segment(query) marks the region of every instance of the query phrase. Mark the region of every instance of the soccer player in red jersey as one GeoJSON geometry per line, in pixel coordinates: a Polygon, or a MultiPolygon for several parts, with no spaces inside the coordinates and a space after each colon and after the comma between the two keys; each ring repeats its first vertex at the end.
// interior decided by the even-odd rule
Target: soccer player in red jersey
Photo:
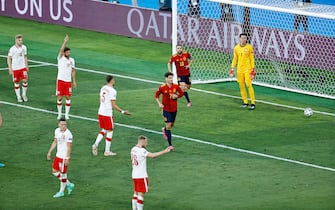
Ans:
{"type": "Polygon", "coordinates": [[[189,90],[191,87],[190,71],[190,67],[194,60],[191,55],[191,54],[185,51],[183,51],[183,47],[179,45],[177,45],[177,53],[171,56],[171,57],[167,65],[168,65],[168,72],[172,72],[171,68],[171,64],[174,62],[175,63],[178,81],[178,83],[184,92],[184,95],[187,101],[187,105],[188,107],[192,106],[187,90],[189,90]]]}
{"type": "Polygon", "coordinates": [[[168,140],[169,146],[169,147],[172,151],[174,148],[172,144],[172,139],[171,128],[173,127],[177,113],[177,99],[183,96],[184,94],[183,90],[176,84],[173,83],[173,74],[172,72],[169,72],[165,73],[165,79],[166,83],[160,86],[157,90],[155,94],[155,97],[157,102],[159,106],[163,111],[163,116],[165,123],[165,129],[163,126],[162,130],[164,135],[164,138],[168,140]],[[161,103],[159,98],[162,93],[162,101],[161,103]]]}

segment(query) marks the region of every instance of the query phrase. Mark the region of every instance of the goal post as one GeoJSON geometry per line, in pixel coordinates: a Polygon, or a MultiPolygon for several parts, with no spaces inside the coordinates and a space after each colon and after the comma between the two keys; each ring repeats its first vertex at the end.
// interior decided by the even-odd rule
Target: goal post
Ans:
{"type": "Polygon", "coordinates": [[[257,75],[253,84],[274,88],[323,97],[335,99],[335,6],[323,5],[298,2],[291,0],[172,0],[172,48],[174,54],[177,43],[183,46],[185,50],[189,51],[195,60],[192,65],[191,74],[193,83],[203,83],[233,81],[228,74],[233,56],[234,46],[239,43],[239,34],[243,32],[248,33],[248,40],[254,48],[255,58],[255,68],[257,75]]]}

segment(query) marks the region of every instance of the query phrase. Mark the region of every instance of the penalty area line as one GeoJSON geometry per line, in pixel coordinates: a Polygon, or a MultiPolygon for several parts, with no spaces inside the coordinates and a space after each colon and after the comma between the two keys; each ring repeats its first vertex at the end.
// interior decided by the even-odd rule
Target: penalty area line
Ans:
{"type": "MultiPolygon", "coordinates": [[[[188,141],[194,142],[211,146],[213,146],[238,152],[243,153],[249,154],[266,158],[292,163],[309,167],[335,172],[335,168],[326,167],[304,162],[280,157],[266,154],[252,151],[233,147],[222,144],[219,144],[203,140],[187,137],[179,135],[173,134],[172,136],[176,138],[182,139],[188,141]]],[[[0,101],[0,104],[4,104],[6,105],[18,107],[40,112],[57,115],[58,114],[57,112],[28,106],[25,105],[12,103],[4,101],[0,101]]],[[[138,126],[128,125],[120,123],[115,123],[115,125],[131,129],[139,130],[147,132],[161,135],[161,131],[157,131],[140,127],[138,126]]],[[[98,120],[92,118],[70,114],[69,116],[72,118],[80,119],[94,122],[98,122],[98,120]]]]}

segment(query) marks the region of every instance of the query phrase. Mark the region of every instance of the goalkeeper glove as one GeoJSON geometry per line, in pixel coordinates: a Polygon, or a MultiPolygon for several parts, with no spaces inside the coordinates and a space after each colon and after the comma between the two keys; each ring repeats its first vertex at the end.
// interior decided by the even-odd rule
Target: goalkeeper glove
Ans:
{"type": "Polygon", "coordinates": [[[232,67],[229,72],[229,76],[232,77],[233,77],[234,73],[234,69],[232,67]]]}
{"type": "Polygon", "coordinates": [[[255,68],[252,68],[250,73],[251,77],[251,79],[254,79],[256,77],[256,73],[254,69],[255,68]]]}

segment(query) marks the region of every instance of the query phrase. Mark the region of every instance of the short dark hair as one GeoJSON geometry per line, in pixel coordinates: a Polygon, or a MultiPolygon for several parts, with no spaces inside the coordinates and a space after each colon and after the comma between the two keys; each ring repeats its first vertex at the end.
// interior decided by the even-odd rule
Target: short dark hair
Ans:
{"type": "Polygon", "coordinates": [[[107,83],[108,83],[112,80],[113,80],[114,77],[111,75],[107,75],[106,78],[107,83]]]}
{"type": "Polygon", "coordinates": [[[70,51],[70,48],[69,47],[65,47],[63,52],[65,53],[66,51],[70,51]]]}
{"type": "Polygon", "coordinates": [[[60,121],[66,122],[66,120],[63,116],[62,118],[60,118],[58,122],[62,122],[60,121]]]}
{"type": "Polygon", "coordinates": [[[170,76],[171,76],[175,75],[171,72],[166,72],[168,73],[165,73],[164,77],[165,75],[165,79],[166,78],[170,76]]]}
{"type": "Polygon", "coordinates": [[[248,38],[248,34],[246,33],[242,33],[238,36],[241,38],[243,36],[247,36],[248,38]]]}
{"type": "Polygon", "coordinates": [[[143,135],[139,135],[141,136],[138,136],[138,140],[146,140],[147,138],[147,137],[143,135]]]}

